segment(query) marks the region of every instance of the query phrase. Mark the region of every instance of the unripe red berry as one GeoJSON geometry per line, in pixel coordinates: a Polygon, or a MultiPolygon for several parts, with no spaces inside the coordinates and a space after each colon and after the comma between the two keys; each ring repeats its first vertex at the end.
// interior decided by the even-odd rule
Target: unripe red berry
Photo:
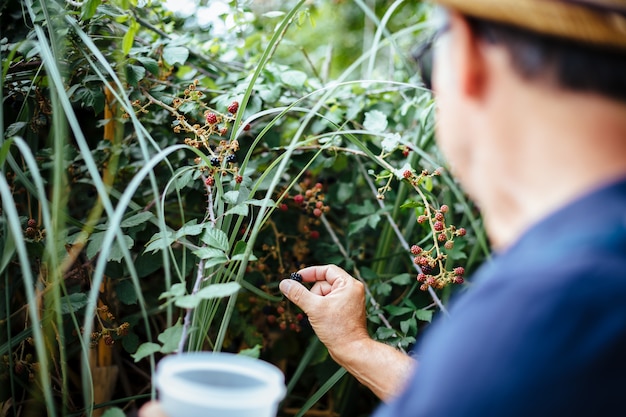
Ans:
{"type": "Polygon", "coordinates": [[[406,179],[410,178],[412,176],[412,172],[409,170],[405,170],[403,173],[403,177],[406,179]]]}
{"type": "Polygon", "coordinates": [[[286,330],[287,326],[287,323],[283,321],[279,324],[279,328],[282,330],[286,330]]]}
{"type": "Polygon", "coordinates": [[[309,238],[314,239],[319,239],[320,235],[319,231],[315,230],[314,230],[309,233],[309,238]]]}
{"type": "Polygon", "coordinates": [[[444,219],[444,214],[441,212],[437,212],[435,215],[435,219],[438,221],[443,221],[444,219]]]}
{"type": "Polygon", "coordinates": [[[224,128],[220,129],[219,134],[221,136],[225,136],[227,134],[228,130],[226,127],[222,127],[224,128]]]}
{"type": "Polygon", "coordinates": [[[427,277],[424,273],[419,273],[417,276],[417,281],[423,283],[426,281],[427,277]]]}
{"type": "Polygon", "coordinates": [[[281,211],[287,211],[288,209],[288,208],[287,204],[283,203],[281,203],[279,207],[281,211]]]}
{"type": "Polygon", "coordinates": [[[276,310],[277,310],[277,313],[281,315],[285,313],[285,308],[282,306],[278,306],[276,310]]]}
{"type": "Polygon", "coordinates": [[[233,101],[228,107],[227,109],[230,113],[234,114],[237,113],[237,112],[239,108],[239,104],[237,101],[233,101]]]}
{"type": "Polygon", "coordinates": [[[235,178],[235,182],[239,184],[242,183],[243,179],[244,178],[240,175],[237,175],[235,178]]]}
{"type": "Polygon", "coordinates": [[[454,242],[452,240],[448,240],[444,245],[445,248],[449,250],[454,248],[454,242]]]}
{"type": "Polygon", "coordinates": [[[205,180],[205,184],[208,186],[213,186],[215,182],[215,179],[212,177],[207,177],[205,180]]]}
{"type": "Polygon", "coordinates": [[[465,236],[466,234],[466,229],[464,228],[459,228],[456,232],[457,236],[465,236]]]}
{"type": "Polygon", "coordinates": [[[410,249],[410,250],[413,255],[419,255],[422,251],[423,250],[420,246],[416,245],[412,245],[410,249]]]}
{"type": "Polygon", "coordinates": [[[25,230],[25,234],[27,238],[34,238],[36,234],[36,230],[32,227],[27,227],[25,230]]]}
{"type": "Polygon", "coordinates": [[[322,215],[322,210],[318,208],[315,208],[313,211],[314,216],[319,217],[322,215]]]}
{"type": "Polygon", "coordinates": [[[463,267],[455,267],[453,271],[455,275],[459,276],[464,275],[465,271],[463,267]]]}
{"type": "Polygon", "coordinates": [[[427,216],[423,215],[420,215],[419,217],[418,215],[417,222],[421,224],[427,221],[427,216]]]}
{"type": "Polygon", "coordinates": [[[440,211],[443,213],[447,213],[449,210],[449,206],[445,205],[443,205],[440,207],[440,211]]]}
{"type": "Polygon", "coordinates": [[[436,221],[433,226],[434,230],[437,231],[442,231],[444,228],[444,224],[440,221],[436,221]]]}
{"type": "Polygon", "coordinates": [[[458,277],[455,277],[454,282],[457,284],[463,284],[464,282],[464,278],[460,276],[456,276],[458,277]]]}
{"type": "Polygon", "coordinates": [[[249,124],[247,124],[245,125],[243,130],[245,131],[249,131],[251,129],[251,125],[249,124]]]}
{"type": "Polygon", "coordinates": [[[404,157],[407,157],[408,156],[410,152],[410,148],[408,147],[404,147],[402,153],[404,157]]]}
{"type": "Polygon", "coordinates": [[[35,228],[37,225],[37,224],[36,220],[35,220],[31,218],[31,219],[28,220],[27,225],[29,227],[35,228]]]}
{"type": "Polygon", "coordinates": [[[319,190],[321,190],[323,188],[323,184],[319,182],[315,184],[315,188],[319,190]]]}
{"type": "Polygon", "coordinates": [[[304,197],[300,194],[296,195],[295,195],[293,199],[296,204],[302,204],[304,201],[304,197]]]}
{"type": "Polygon", "coordinates": [[[210,112],[206,114],[206,122],[211,125],[213,125],[217,123],[218,121],[217,115],[214,113],[210,112]]]}
{"type": "Polygon", "coordinates": [[[446,237],[445,233],[442,233],[438,235],[437,239],[441,242],[445,242],[447,239],[447,235],[446,237]]]}
{"type": "Polygon", "coordinates": [[[270,324],[274,324],[276,321],[276,316],[272,314],[271,314],[267,316],[267,322],[270,324]]]}

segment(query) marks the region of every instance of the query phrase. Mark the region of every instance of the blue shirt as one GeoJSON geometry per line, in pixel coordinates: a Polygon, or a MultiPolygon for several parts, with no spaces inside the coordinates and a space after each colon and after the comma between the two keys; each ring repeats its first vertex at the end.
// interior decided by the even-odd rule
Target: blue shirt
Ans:
{"type": "Polygon", "coordinates": [[[450,307],[450,318],[439,318],[428,331],[415,355],[418,361],[417,369],[401,396],[378,409],[375,417],[449,417],[626,416],[626,180],[605,187],[583,197],[554,213],[534,226],[511,247],[480,268],[475,274],[471,288],[457,297],[450,307]]]}

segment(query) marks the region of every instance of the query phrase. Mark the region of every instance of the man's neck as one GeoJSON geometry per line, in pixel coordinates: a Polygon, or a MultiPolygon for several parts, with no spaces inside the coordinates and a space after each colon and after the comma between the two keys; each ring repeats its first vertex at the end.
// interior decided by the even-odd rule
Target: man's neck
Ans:
{"type": "Polygon", "coordinates": [[[478,161],[472,178],[475,197],[483,212],[488,233],[496,250],[505,249],[513,243],[529,228],[539,220],[577,198],[597,187],[626,176],[626,107],[598,97],[559,91],[540,100],[531,92],[517,104],[518,112],[513,112],[497,123],[493,144],[483,155],[477,155],[478,161]],[[525,120],[519,116],[525,107],[528,116],[525,120]]]}

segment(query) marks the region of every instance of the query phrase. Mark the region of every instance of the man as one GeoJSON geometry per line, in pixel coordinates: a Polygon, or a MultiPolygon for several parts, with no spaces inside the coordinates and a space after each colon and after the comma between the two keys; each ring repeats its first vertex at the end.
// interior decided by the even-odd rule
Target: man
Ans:
{"type": "Polygon", "coordinates": [[[370,339],[366,329],[363,285],[332,264],[301,269],[304,282],[315,283],[310,289],[292,280],[281,281],[280,290],[306,313],[314,329],[334,359],[385,401],[376,413],[377,417],[436,416],[555,416],[626,415],[626,407],[621,398],[626,387],[626,0],[439,0],[447,11],[447,21],[435,48],[433,82],[438,104],[437,139],[456,177],[479,206],[495,253],[493,259],[474,274],[472,286],[451,303],[449,317],[434,322],[411,357],[370,339]]]}
{"type": "Polygon", "coordinates": [[[300,272],[306,282],[316,282],[309,292],[296,282],[282,281],[280,290],[307,313],[314,328],[335,359],[386,402],[376,416],[553,416],[626,415],[626,405],[621,401],[626,388],[626,0],[440,0],[448,9],[448,21],[435,49],[433,82],[438,104],[438,141],[456,177],[480,207],[495,254],[494,260],[475,273],[472,287],[451,304],[450,318],[440,318],[424,336],[413,361],[388,346],[372,341],[365,330],[362,285],[335,266],[310,267],[300,272]]]}

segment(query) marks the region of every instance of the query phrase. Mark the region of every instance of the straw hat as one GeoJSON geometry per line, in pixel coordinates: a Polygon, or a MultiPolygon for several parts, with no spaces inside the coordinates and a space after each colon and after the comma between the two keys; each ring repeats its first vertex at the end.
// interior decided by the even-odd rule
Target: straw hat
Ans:
{"type": "Polygon", "coordinates": [[[469,16],[495,21],[524,28],[539,33],[561,37],[593,44],[626,50],[626,0],[435,0],[435,2],[469,16]]]}

